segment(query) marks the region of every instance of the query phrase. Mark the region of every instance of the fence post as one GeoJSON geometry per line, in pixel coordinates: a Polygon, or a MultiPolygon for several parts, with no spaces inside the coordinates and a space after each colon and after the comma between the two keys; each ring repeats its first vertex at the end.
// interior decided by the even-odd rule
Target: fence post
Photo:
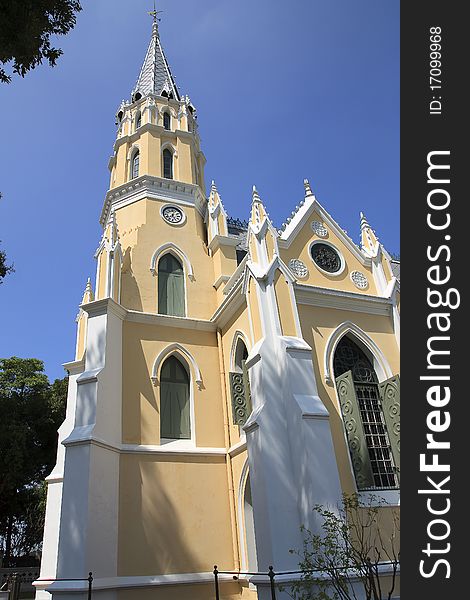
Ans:
{"type": "Polygon", "coordinates": [[[13,573],[11,577],[10,576],[9,596],[9,600],[18,600],[20,592],[21,582],[17,573],[13,573]]]}
{"type": "Polygon", "coordinates": [[[214,576],[215,592],[215,596],[216,600],[219,600],[219,593],[218,578],[218,574],[217,565],[215,565],[214,568],[213,572],[214,576]]]}
{"type": "Polygon", "coordinates": [[[275,587],[274,580],[275,574],[272,566],[269,566],[268,575],[270,579],[271,597],[272,600],[276,600],[275,587]]]}
{"type": "Polygon", "coordinates": [[[93,579],[92,572],[89,572],[88,581],[88,600],[91,600],[92,596],[92,585],[93,579]]]}

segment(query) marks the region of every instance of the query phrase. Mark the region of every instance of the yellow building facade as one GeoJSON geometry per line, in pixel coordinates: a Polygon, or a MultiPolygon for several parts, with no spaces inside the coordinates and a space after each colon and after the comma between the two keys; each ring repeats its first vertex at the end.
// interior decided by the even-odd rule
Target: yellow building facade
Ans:
{"type": "MultiPolygon", "coordinates": [[[[255,187],[247,222],[228,218],[214,181],[207,191],[204,182],[205,157],[201,149],[195,108],[188,97],[180,95],[163,52],[155,20],[149,47],[134,91],[117,111],[118,131],[110,166],[110,184],[100,217],[104,232],[96,253],[96,285],[87,284],[78,316],[75,360],[64,365],[70,376],[66,419],[60,429],[57,464],[49,479],[41,579],[94,577],[94,595],[105,600],[214,598],[212,566],[224,571],[266,571],[269,564],[279,571],[296,570],[298,560],[288,549],[302,547],[301,524],[316,530],[312,506],[339,502],[342,493],[376,494],[395,507],[399,502],[399,290],[396,264],[383,247],[363,215],[361,219],[361,245],[357,247],[316,199],[306,179],[304,196],[280,230],[275,228],[255,187]]],[[[268,598],[267,579],[220,574],[221,598],[268,598]]],[[[84,582],[37,583],[37,598],[71,598],[84,589],[84,582]]]]}

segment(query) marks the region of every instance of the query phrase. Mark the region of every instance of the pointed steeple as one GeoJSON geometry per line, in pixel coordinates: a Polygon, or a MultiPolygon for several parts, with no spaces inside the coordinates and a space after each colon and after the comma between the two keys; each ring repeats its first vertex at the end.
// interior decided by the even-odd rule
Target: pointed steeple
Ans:
{"type": "Polygon", "coordinates": [[[94,300],[94,296],[91,284],[91,282],[90,278],[88,278],[84,293],[82,299],[82,304],[86,304],[93,301],[94,300]]]}
{"type": "Polygon", "coordinates": [[[371,255],[375,255],[377,253],[379,245],[379,241],[374,231],[369,224],[363,212],[360,213],[361,221],[360,225],[361,229],[361,243],[362,249],[371,255]]]}
{"type": "Polygon", "coordinates": [[[181,99],[179,92],[162,48],[159,36],[158,25],[158,20],[154,14],[151,39],[144,62],[137,81],[132,93],[132,99],[135,100],[150,94],[154,94],[160,96],[165,96],[179,100],[181,99]]]}
{"type": "Polygon", "coordinates": [[[253,185],[252,194],[252,202],[251,217],[250,221],[252,225],[258,226],[262,223],[267,214],[266,210],[260,197],[255,185],[253,185]]]}

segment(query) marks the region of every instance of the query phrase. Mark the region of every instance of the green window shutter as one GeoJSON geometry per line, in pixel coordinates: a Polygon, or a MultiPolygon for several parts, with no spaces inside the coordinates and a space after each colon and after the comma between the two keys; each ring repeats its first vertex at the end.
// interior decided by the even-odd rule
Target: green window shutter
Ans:
{"type": "Polygon", "coordinates": [[[177,316],[185,316],[184,279],[184,272],[182,266],[179,261],[170,254],[167,254],[160,259],[158,270],[158,313],[163,314],[177,316]]]}
{"type": "Polygon", "coordinates": [[[233,422],[238,425],[243,427],[252,411],[248,373],[244,361],[243,363],[243,372],[229,372],[232,403],[233,422]]]}
{"type": "Polygon", "coordinates": [[[160,432],[161,438],[176,439],[190,439],[191,435],[190,426],[189,378],[184,368],[175,356],[170,356],[162,366],[160,377],[160,432]]]}
{"type": "Polygon", "coordinates": [[[161,437],[171,439],[190,439],[190,422],[189,407],[188,388],[186,384],[181,383],[161,382],[161,437]]]}
{"type": "Polygon", "coordinates": [[[397,375],[379,384],[379,389],[382,402],[382,408],[390,444],[395,465],[397,469],[397,474],[399,477],[400,465],[400,380],[399,375],[397,375]]]}
{"type": "Polygon", "coordinates": [[[360,412],[357,400],[351,370],[336,378],[336,384],[350,453],[358,489],[362,489],[374,487],[374,478],[372,470],[360,412]]]}

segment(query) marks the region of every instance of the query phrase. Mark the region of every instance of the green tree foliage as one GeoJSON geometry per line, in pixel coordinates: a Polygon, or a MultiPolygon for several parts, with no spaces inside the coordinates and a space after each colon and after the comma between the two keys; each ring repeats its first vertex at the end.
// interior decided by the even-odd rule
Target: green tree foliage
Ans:
{"type": "MultiPolygon", "coordinates": [[[[50,66],[54,66],[63,51],[51,46],[51,35],[65,35],[76,25],[76,15],[81,9],[80,2],[75,0],[0,0],[0,64],[12,63],[12,72],[23,77],[30,70],[41,64],[43,60],[47,60],[50,66]]],[[[0,81],[7,83],[11,82],[11,77],[4,69],[0,67],[0,81]]]]}
{"type": "Polygon", "coordinates": [[[1,285],[3,281],[2,281],[5,276],[9,273],[14,271],[13,266],[11,265],[7,265],[7,261],[5,252],[2,250],[0,250],[0,285],[1,285]]]}
{"type": "Polygon", "coordinates": [[[358,495],[344,495],[342,504],[336,512],[318,504],[313,509],[322,520],[322,532],[315,534],[303,527],[304,543],[302,550],[297,553],[300,558],[301,579],[293,585],[289,593],[296,600],[356,600],[361,597],[370,600],[390,600],[394,593],[399,565],[398,539],[399,535],[398,512],[378,499],[372,496],[366,504],[361,503],[358,495]]]}
{"type": "Polygon", "coordinates": [[[12,357],[0,360],[0,541],[5,557],[4,562],[8,563],[16,557],[30,553],[40,547],[44,522],[45,496],[44,478],[50,473],[55,463],[57,444],[57,430],[65,416],[67,378],[50,383],[44,372],[44,366],[41,360],[12,357]]]}

